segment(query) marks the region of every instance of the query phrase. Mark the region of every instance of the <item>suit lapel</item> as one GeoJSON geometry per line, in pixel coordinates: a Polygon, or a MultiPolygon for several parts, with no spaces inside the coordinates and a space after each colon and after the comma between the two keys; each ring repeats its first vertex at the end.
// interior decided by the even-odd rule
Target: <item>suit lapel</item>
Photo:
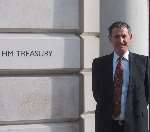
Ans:
{"type": "Polygon", "coordinates": [[[109,55],[105,61],[104,66],[103,64],[104,70],[102,71],[106,73],[104,73],[105,79],[105,95],[108,95],[106,96],[108,101],[108,103],[109,101],[111,106],[112,103],[114,90],[113,77],[113,53],[109,55]]]}
{"type": "Polygon", "coordinates": [[[131,86],[133,82],[134,68],[133,69],[134,63],[134,56],[130,51],[129,56],[129,89],[130,91],[132,87],[131,86]]]}
{"type": "Polygon", "coordinates": [[[106,75],[108,79],[108,82],[110,82],[110,84],[113,84],[113,53],[109,55],[111,56],[108,57],[108,59],[106,63],[108,63],[104,66],[106,66],[106,75]]]}

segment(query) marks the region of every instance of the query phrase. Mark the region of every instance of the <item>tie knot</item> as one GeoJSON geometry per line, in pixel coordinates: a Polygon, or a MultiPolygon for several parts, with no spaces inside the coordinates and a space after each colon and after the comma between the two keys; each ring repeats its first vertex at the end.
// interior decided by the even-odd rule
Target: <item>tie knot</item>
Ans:
{"type": "Polygon", "coordinates": [[[123,57],[118,57],[117,61],[122,61],[123,57]]]}

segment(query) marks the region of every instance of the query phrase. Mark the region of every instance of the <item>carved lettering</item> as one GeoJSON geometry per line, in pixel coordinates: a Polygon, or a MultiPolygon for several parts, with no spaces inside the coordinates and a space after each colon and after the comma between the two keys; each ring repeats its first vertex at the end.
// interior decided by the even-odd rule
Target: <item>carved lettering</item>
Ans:
{"type": "Polygon", "coordinates": [[[39,57],[44,56],[42,57],[47,56],[49,57],[52,56],[53,51],[51,50],[20,50],[12,51],[6,50],[2,50],[1,52],[1,56],[4,57],[4,56],[7,57],[11,57],[15,56],[20,57],[39,57]]]}

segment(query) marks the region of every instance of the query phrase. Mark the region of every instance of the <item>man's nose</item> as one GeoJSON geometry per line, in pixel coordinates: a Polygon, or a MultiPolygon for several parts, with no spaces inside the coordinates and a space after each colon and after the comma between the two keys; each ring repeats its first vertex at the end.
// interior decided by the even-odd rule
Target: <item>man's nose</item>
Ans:
{"type": "Polygon", "coordinates": [[[122,44],[124,41],[125,40],[121,37],[120,36],[119,40],[122,44]]]}

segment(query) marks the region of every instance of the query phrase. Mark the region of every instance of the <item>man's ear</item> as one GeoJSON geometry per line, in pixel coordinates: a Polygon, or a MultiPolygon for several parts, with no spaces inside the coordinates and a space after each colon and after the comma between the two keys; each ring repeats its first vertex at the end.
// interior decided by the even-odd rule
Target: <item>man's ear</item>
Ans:
{"type": "Polygon", "coordinates": [[[132,32],[130,35],[130,40],[134,39],[133,38],[132,32]]]}
{"type": "Polygon", "coordinates": [[[111,40],[111,35],[108,35],[108,38],[110,42],[111,40]]]}

